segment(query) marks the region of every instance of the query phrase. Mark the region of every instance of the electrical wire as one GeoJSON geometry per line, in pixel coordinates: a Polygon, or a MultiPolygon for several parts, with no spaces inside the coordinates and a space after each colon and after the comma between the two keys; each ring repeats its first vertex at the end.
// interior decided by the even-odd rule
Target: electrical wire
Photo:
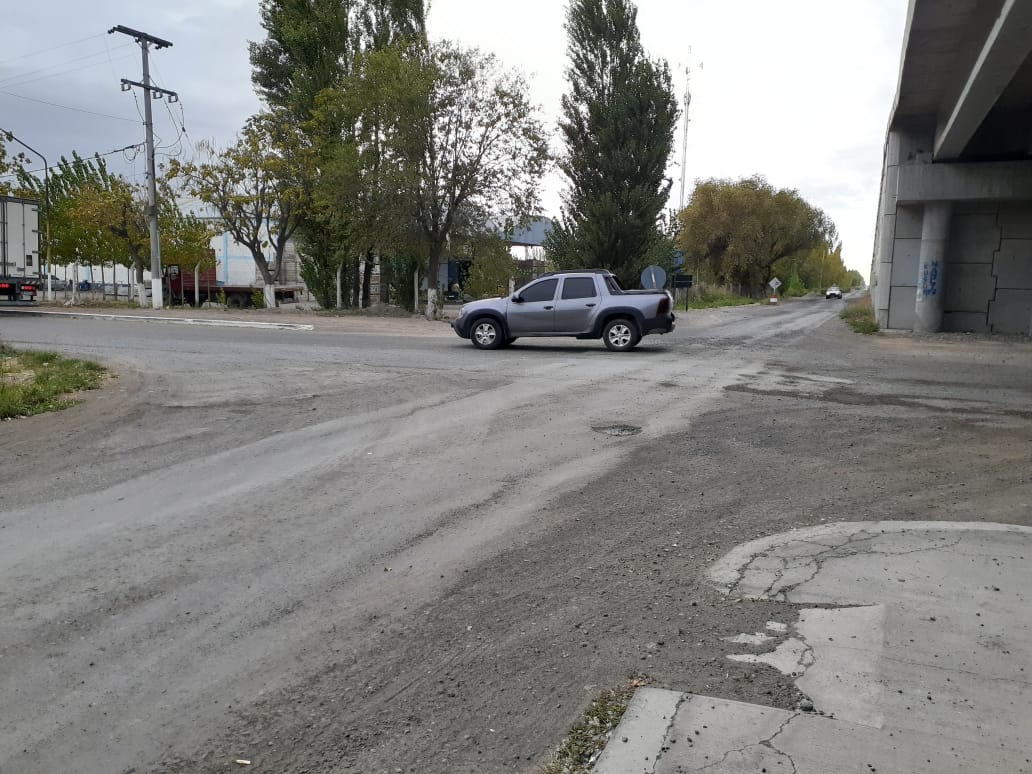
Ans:
{"type": "Polygon", "coordinates": [[[101,33],[88,36],[54,46],[45,48],[32,52],[17,55],[4,60],[0,60],[0,65],[6,64],[13,61],[21,61],[45,53],[47,53],[80,43],[98,38],[106,37],[106,33],[101,33]]]}
{"type": "MultiPolygon", "coordinates": [[[[102,153],[92,154],[88,157],[83,157],[85,161],[98,157],[105,157],[120,153],[124,154],[128,151],[133,150],[137,151],[146,144],[142,141],[102,153]]],[[[47,170],[53,171],[60,168],[60,163],[49,166],[45,168],[42,167],[34,170],[25,170],[26,174],[36,175],[47,170]]],[[[0,175],[0,179],[17,177],[18,173],[8,173],[0,175]]]]}
{"type": "Polygon", "coordinates": [[[162,100],[174,128],[177,132],[176,140],[168,146],[158,146],[165,147],[169,150],[178,146],[178,148],[174,153],[162,154],[171,158],[177,158],[182,155],[183,147],[182,140],[186,133],[185,126],[182,126],[176,119],[167,100],[167,99],[162,100]]]}
{"type": "Polygon", "coordinates": [[[47,101],[18,94],[0,89],[0,93],[12,97],[54,107],[96,116],[133,123],[138,122],[134,119],[103,113],[47,101]]]}
{"type": "MultiPolygon", "coordinates": [[[[183,151],[182,139],[186,136],[185,121],[181,100],[177,99],[177,103],[183,120],[177,121],[171,109],[166,94],[159,98],[164,104],[173,128],[177,135],[175,140],[166,145],[160,139],[155,145],[155,152],[163,150],[169,152],[159,154],[167,158],[177,158],[181,156],[183,151]]],[[[157,77],[151,79],[151,85],[162,88],[159,83],[165,81],[156,62],[152,62],[151,67],[157,77]]]]}
{"type": "MultiPolygon", "coordinates": [[[[7,87],[21,87],[30,84],[49,79],[67,75],[71,73],[76,73],[88,68],[108,64],[108,61],[102,61],[87,65],[81,65],[52,73],[46,74],[24,80],[7,83],[0,83],[0,86],[7,87]]],[[[131,54],[128,54],[110,61],[119,61],[133,58],[131,54]]]]}
{"type": "MultiPolygon", "coordinates": [[[[0,77],[0,87],[11,87],[17,85],[24,79],[25,84],[94,66],[104,64],[106,60],[85,64],[81,64],[75,67],[58,72],[41,75],[57,68],[64,68],[68,65],[101,56],[110,61],[110,51],[103,50],[48,65],[38,68],[0,77]]],[[[116,51],[133,46],[133,43],[125,43],[115,48],[116,51]]],[[[128,58],[127,55],[119,58],[128,58]]]]}

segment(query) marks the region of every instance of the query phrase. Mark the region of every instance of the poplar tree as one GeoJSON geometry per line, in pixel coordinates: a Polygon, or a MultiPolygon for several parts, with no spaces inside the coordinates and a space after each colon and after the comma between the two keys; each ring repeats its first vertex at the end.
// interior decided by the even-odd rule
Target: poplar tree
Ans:
{"type": "Polygon", "coordinates": [[[302,120],[308,120],[322,90],[339,87],[353,69],[355,58],[361,51],[378,49],[405,39],[422,39],[425,35],[425,9],[423,0],[262,0],[259,10],[266,40],[249,42],[252,79],[257,93],[271,107],[291,110],[302,120]]]}
{"type": "Polygon", "coordinates": [[[566,147],[558,165],[570,183],[563,197],[562,214],[545,245],[548,256],[560,268],[598,267],[612,270],[626,284],[637,284],[641,269],[657,258],[656,252],[666,241],[659,225],[672,182],[665,176],[679,111],[667,62],[649,59],[640,41],[636,6],[628,0],[572,0],[567,14],[569,91],[562,98],[562,113],[559,125],[566,147]]]}

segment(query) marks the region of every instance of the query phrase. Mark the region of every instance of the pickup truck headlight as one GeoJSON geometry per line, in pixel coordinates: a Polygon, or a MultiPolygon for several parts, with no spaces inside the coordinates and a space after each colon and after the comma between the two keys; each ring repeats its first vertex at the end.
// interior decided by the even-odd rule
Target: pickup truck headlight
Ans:
{"type": "Polygon", "coordinates": [[[460,318],[466,315],[467,311],[467,306],[463,305],[460,309],[458,316],[460,318]]]}

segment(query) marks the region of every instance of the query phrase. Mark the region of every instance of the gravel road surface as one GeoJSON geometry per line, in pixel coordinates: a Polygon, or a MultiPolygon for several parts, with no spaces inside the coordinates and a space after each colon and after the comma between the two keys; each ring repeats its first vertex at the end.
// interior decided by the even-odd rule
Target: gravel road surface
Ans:
{"type": "Polygon", "coordinates": [[[0,316],[0,338],[12,346],[49,349],[102,361],[116,377],[71,411],[2,423],[5,481],[0,530],[0,772],[226,772],[248,759],[253,772],[536,772],[596,693],[641,673],[656,686],[790,708],[798,697],[792,681],[770,667],[725,661],[736,646],[720,638],[762,628],[774,603],[725,599],[704,582],[705,566],[741,542],[798,527],[838,521],[916,518],[1032,524],[1032,348],[1028,341],[957,336],[857,336],[835,317],[841,305],[820,300],[680,314],[674,335],[647,338],[635,353],[609,354],[598,341],[522,340],[509,350],[479,353],[439,322],[298,316],[315,331],[276,331],[32,316],[0,316]]]}

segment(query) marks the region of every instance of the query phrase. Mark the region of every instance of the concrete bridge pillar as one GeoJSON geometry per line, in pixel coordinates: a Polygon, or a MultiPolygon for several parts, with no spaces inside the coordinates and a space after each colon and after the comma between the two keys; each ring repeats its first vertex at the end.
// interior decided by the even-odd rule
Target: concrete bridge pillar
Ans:
{"type": "Polygon", "coordinates": [[[930,202],[925,204],[919,257],[914,328],[915,332],[932,333],[942,331],[944,310],[946,250],[953,206],[951,202],[930,202]]]}

